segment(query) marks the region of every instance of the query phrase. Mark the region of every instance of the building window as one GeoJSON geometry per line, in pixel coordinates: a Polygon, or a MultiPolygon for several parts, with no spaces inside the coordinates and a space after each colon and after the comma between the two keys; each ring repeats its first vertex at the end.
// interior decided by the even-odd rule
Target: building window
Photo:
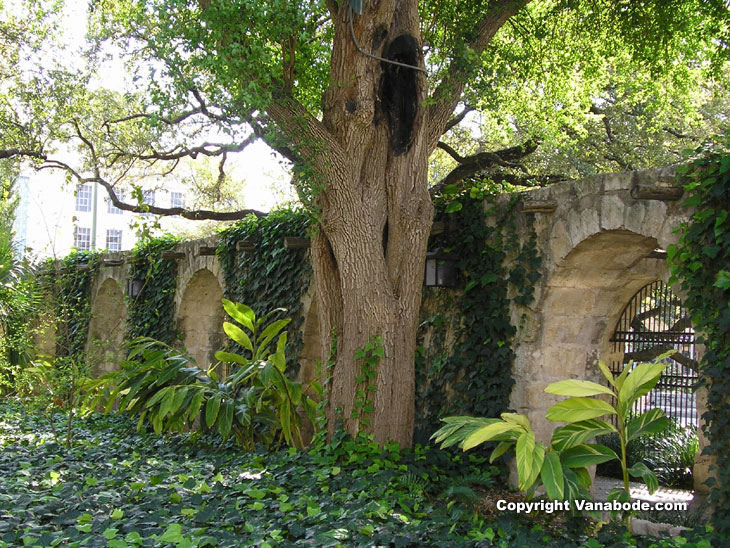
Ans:
{"type": "Polygon", "coordinates": [[[110,251],[121,251],[122,245],[122,230],[110,229],[106,231],[106,249],[110,251]]]}
{"type": "Polygon", "coordinates": [[[76,211],[87,212],[91,211],[92,190],[90,184],[85,184],[77,187],[76,198],[76,211]]]}
{"type": "MultiPolygon", "coordinates": [[[[154,189],[149,191],[143,191],[143,203],[152,206],[156,205],[155,204],[155,193],[154,189]]],[[[147,212],[142,214],[144,216],[148,216],[152,214],[148,212],[147,212]]]]}
{"type": "Polygon", "coordinates": [[[91,241],[91,229],[89,228],[75,227],[74,234],[74,247],[80,250],[89,250],[91,241]]]}
{"type": "Polygon", "coordinates": [[[175,207],[184,208],[185,206],[185,197],[184,193],[180,192],[171,192],[171,208],[177,208],[175,207]]]}
{"type": "MultiPolygon", "coordinates": [[[[110,198],[107,198],[107,212],[110,214],[122,214],[124,211],[116,207],[112,202],[110,198]]],[[[120,190],[114,192],[120,201],[124,201],[124,192],[120,190]]]]}

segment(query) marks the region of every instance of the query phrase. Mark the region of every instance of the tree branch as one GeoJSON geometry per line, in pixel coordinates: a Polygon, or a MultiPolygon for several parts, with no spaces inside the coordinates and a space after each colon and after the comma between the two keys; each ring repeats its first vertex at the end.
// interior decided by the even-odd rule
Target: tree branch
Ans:
{"type": "Polygon", "coordinates": [[[474,111],[475,109],[469,106],[465,106],[463,110],[452,118],[447,122],[444,130],[444,134],[463,121],[467,114],[474,111]]]}
{"type": "Polygon", "coordinates": [[[220,212],[208,210],[191,210],[180,207],[165,208],[147,204],[142,205],[126,203],[120,200],[115,192],[114,185],[97,174],[91,177],[85,177],[69,165],[58,160],[47,160],[40,169],[63,169],[73,176],[79,184],[92,183],[98,183],[106,190],[112,204],[119,209],[141,214],[148,213],[165,216],[178,216],[192,220],[208,220],[225,221],[240,220],[249,215],[254,215],[258,217],[265,217],[267,213],[252,209],[246,209],[229,212],[220,212]]]}
{"type": "Polygon", "coordinates": [[[537,148],[539,141],[535,139],[530,139],[523,144],[492,152],[484,152],[465,157],[460,156],[453,148],[440,141],[437,146],[451,155],[460,164],[430,190],[432,195],[437,194],[446,186],[457,184],[464,179],[493,168],[497,166],[507,168],[520,168],[514,162],[534,152],[537,148]]]}
{"type": "MultiPolygon", "coordinates": [[[[429,149],[435,148],[447,125],[460,99],[467,80],[472,74],[457,60],[452,60],[443,78],[431,96],[434,101],[427,110],[429,149]]],[[[479,56],[485,49],[499,29],[515,14],[530,2],[530,0],[492,0],[486,8],[486,13],[476,25],[473,33],[476,37],[469,45],[469,49],[479,56]]]]}

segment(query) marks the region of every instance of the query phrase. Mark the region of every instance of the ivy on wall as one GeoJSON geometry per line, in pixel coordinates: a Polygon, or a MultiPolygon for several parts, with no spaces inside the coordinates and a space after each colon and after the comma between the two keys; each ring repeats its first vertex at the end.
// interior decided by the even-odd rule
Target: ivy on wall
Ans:
{"type": "Polygon", "coordinates": [[[86,345],[91,314],[91,287],[95,271],[99,263],[99,254],[91,251],[74,251],[62,259],[47,261],[41,269],[42,291],[50,299],[55,317],[59,320],[56,325],[55,356],[59,358],[64,357],[79,358],[84,354],[86,345]]]}
{"type": "Polygon", "coordinates": [[[691,310],[693,326],[703,335],[697,340],[706,346],[700,366],[708,392],[707,410],[703,417],[710,445],[705,451],[716,458],[714,477],[709,480],[711,501],[714,507],[713,520],[717,531],[730,535],[730,155],[708,157],[677,170],[687,178],[685,189],[690,193],[685,205],[697,208],[689,222],[682,224],[679,244],[667,249],[672,275],[671,284],[679,281],[687,299],[685,304],[691,310]]]}
{"type": "Polygon", "coordinates": [[[289,371],[293,374],[303,344],[301,328],[304,321],[301,298],[309,287],[311,268],[308,248],[288,249],[283,244],[284,237],[306,237],[311,223],[311,217],[305,212],[284,209],[272,212],[264,218],[248,217],[222,231],[217,252],[223,271],[225,285],[224,296],[235,302],[242,302],[252,307],[258,316],[278,308],[287,309],[279,315],[293,319],[288,328],[289,337],[287,356],[289,371]],[[241,251],[236,248],[238,240],[247,240],[255,245],[254,251],[241,251]]]}
{"type": "Polygon", "coordinates": [[[171,345],[179,336],[174,320],[175,310],[175,294],[177,282],[178,266],[176,260],[162,259],[162,252],[173,249],[181,239],[170,235],[140,240],[131,252],[129,277],[133,280],[140,280],[143,284],[139,295],[135,298],[129,298],[126,340],[141,336],[152,337],[171,345]]]}
{"type": "MultiPolygon", "coordinates": [[[[458,209],[447,206],[437,214],[437,220],[445,219],[447,228],[444,233],[431,239],[429,248],[452,252],[457,257],[462,277],[462,290],[425,288],[424,307],[441,311],[422,322],[421,342],[426,328],[431,334],[426,347],[420,344],[416,367],[417,376],[416,442],[425,443],[438,427],[440,417],[454,414],[495,417],[507,409],[513,383],[512,366],[515,355],[511,344],[516,331],[510,320],[510,301],[526,306],[532,301],[541,259],[538,253],[534,229],[528,241],[523,243],[518,240],[514,212],[517,196],[505,206],[495,207],[490,213],[496,217],[496,223],[487,223],[483,202],[463,196],[458,209]]],[[[528,223],[534,220],[530,214],[528,223]]]]}

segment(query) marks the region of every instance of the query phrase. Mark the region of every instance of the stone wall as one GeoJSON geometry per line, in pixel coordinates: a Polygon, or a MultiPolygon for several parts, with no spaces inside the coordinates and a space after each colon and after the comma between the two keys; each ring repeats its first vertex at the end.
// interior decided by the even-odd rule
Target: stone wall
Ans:
{"type": "MultiPolygon", "coordinates": [[[[528,416],[541,440],[549,440],[554,424],[544,420],[545,411],[556,400],[542,391],[548,383],[567,378],[583,378],[601,382],[596,362],[611,360],[610,337],[624,306],[641,287],[655,280],[668,280],[666,263],[657,252],[678,240],[674,229],[690,217],[675,189],[673,169],[664,169],[596,176],[578,181],[560,183],[524,193],[520,196],[523,214],[517,219],[518,237],[526,242],[534,228],[537,236],[537,246],[543,260],[533,303],[528,306],[513,306],[511,312],[513,325],[517,326],[514,373],[516,383],[511,396],[511,408],[528,416]],[[534,223],[528,222],[528,215],[534,215],[534,223]]],[[[224,291],[224,282],[217,256],[201,252],[204,248],[218,245],[214,238],[178,244],[177,249],[185,254],[178,262],[178,282],[175,300],[176,318],[185,348],[202,365],[206,365],[224,340],[220,299],[224,291]]],[[[102,267],[94,284],[92,324],[89,333],[89,344],[109,348],[120,344],[126,312],[121,295],[126,283],[128,266],[102,267]]],[[[313,287],[303,296],[303,349],[300,356],[300,377],[305,380],[315,377],[319,332],[313,287]]],[[[100,361],[99,372],[109,370],[113,361],[107,352],[100,361]]]]}

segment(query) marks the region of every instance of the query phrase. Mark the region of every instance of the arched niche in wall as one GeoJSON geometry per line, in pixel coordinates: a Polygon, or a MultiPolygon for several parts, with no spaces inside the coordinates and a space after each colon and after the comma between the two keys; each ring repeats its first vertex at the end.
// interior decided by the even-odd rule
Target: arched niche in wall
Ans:
{"type": "Polygon", "coordinates": [[[224,314],[221,301],[223,292],[220,284],[214,273],[207,269],[200,269],[194,273],[183,290],[182,297],[177,313],[177,324],[183,339],[183,343],[188,354],[194,358],[198,366],[202,369],[207,369],[215,360],[214,355],[216,351],[221,350],[224,343],[224,335],[222,329],[224,314]]]}
{"type": "Polygon", "coordinates": [[[101,285],[95,295],[92,303],[87,344],[88,363],[94,376],[99,376],[118,369],[118,365],[124,354],[122,347],[127,317],[127,309],[120,284],[114,278],[107,278],[101,285]]]}
{"type": "Polygon", "coordinates": [[[545,411],[560,398],[543,393],[545,386],[552,382],[569,378],[602,381],[597,366],[598,359],[608,362],[612,357],[610,336],[625,304],[642,286],[666,274],[665,261],[649,258],[658,245],[656,239],[625,230],[603,231],[588,237],[573,248],[555,269],[547,282],[545,296],[541,306],[541,324],[539,338],[528,356],[522,356],[523,363],[518,365],[519,377],[513,392],[513,405],[528,415],[540,439],[548,442],[555,424],[545,419],[545,411]]]}

